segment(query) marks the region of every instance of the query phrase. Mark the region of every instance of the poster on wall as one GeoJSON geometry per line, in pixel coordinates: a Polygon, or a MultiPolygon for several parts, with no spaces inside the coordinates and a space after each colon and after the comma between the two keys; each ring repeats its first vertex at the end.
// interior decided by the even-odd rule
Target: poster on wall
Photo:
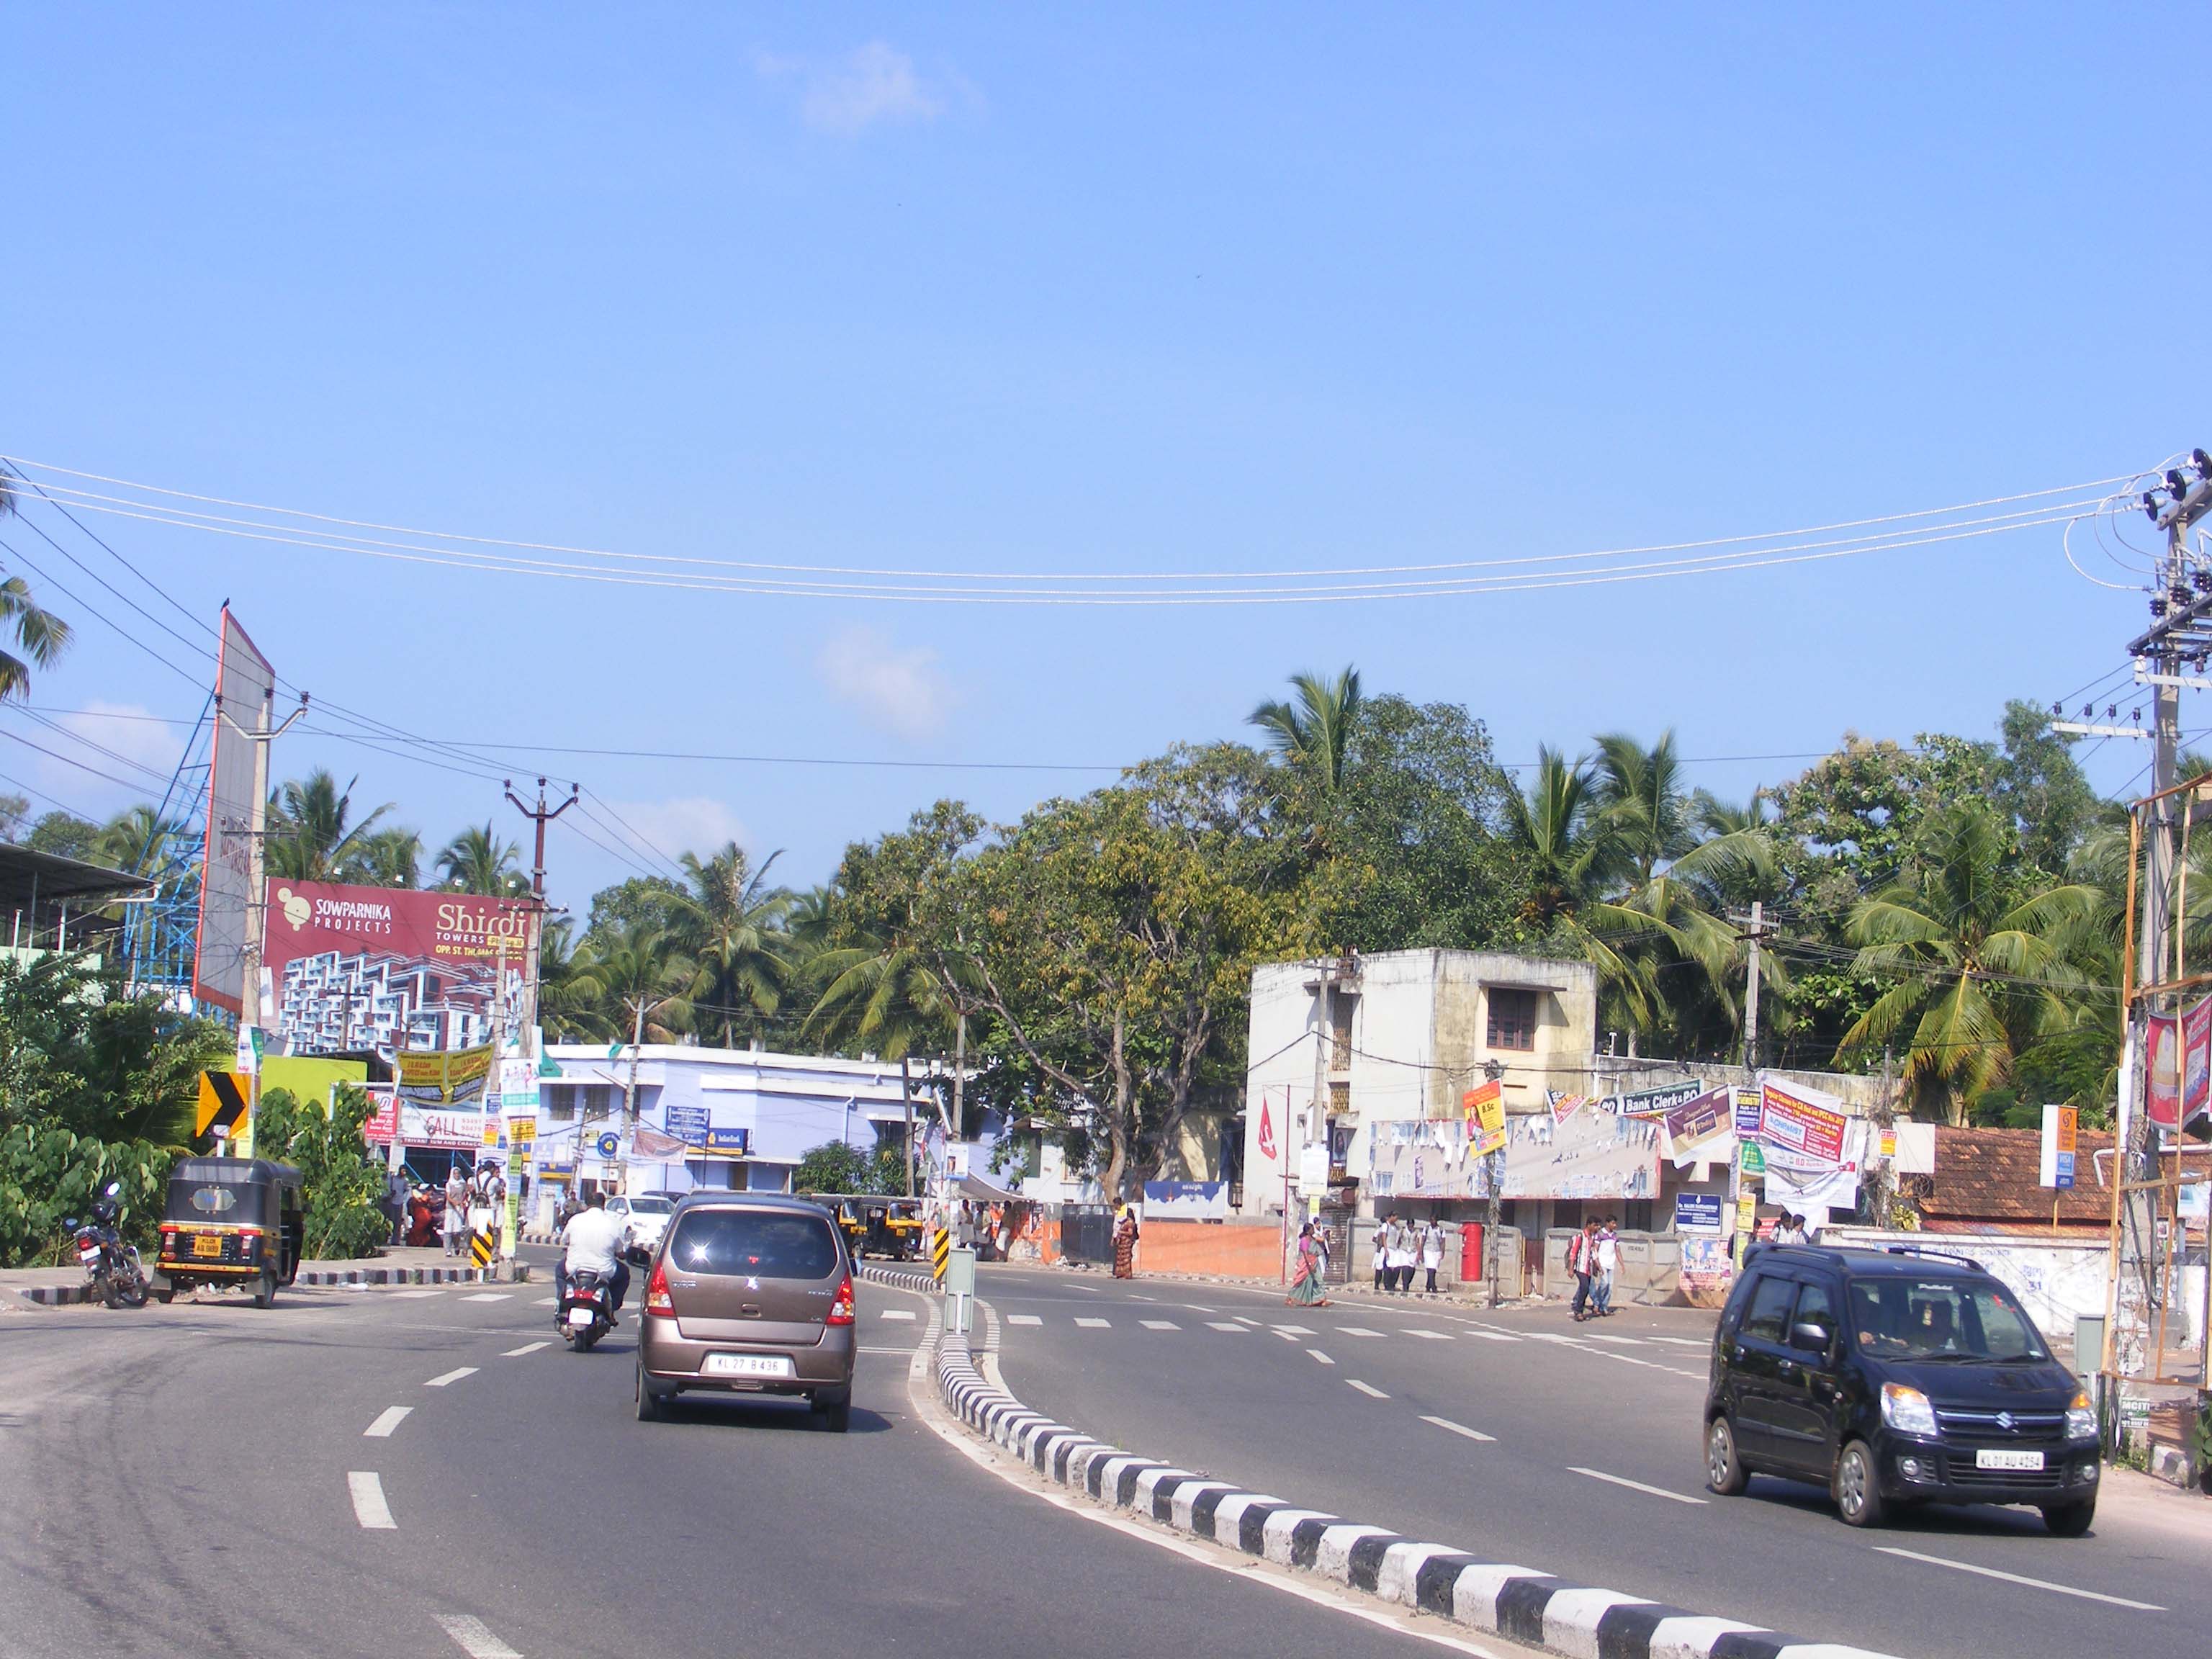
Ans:
{"type": "Polygon", "coordinates": [[[1503,1149],[1505,1144],[1505,1115],[1500,1081],[1492,1079],[1463,1094],[1462,1102],[1467,1133],[1474,1137],[1475,1155],[1483,1158],[1503,1149]]]}
{"type": "Polygon", "coordinates": [[[268,884],[268,935],[264,964],[276,1003],[262,1013],[296,1054],[362,1053],[399,1049],[462,1050],[520,1036],[519,1029],[499,1029],[518,1018],[532,939],[532,904],[526,900],[270,878],[268,884]]]}
{"type": "Polygon", "coordinates": [[[1735,1133],[1734,1090],[1725,1086],[1704,1091],[1677,1103],[1662,1116],[1664,1154],[1679,1167],[1698,1162],[1724,1162],[1733,1156],[1735,1133]]]}
{"type": "Polygon", "coordinates": [[[207,826],[201,878],[192,994],[235,1013],[241,1012],[252,887],[252,834],[255,804],[256,742],[250,734],[263,728],[275,680],[274,672],[226,606],[221,611],[216,687],[218,718],[215,720],[210,756],[207,826]]]}
{"type": "Polygon", "coordinates": [[[1849,1119],[1840,1109],[1843,1103],[1834,1097],[1800,1085],[1785,1086],[1768,1081],[1762,1085],[1759,1135],[1771,1155],[1778,1150],[1832,1164],[1843,1162],[1845,1132],[1849,1119]]]}
{"type": "MultiPolygon", "coordinates": [[[[1655,1120],[1630,1118],[1591,1106],[1561,1121],[1548,1110],[1505,1117],[1502,1188],[1498,1195],[1504,1198],[1649,1199],[1658,1194],[1661,1124],[1655,1120]]],[[[1493,1162],[1479,1154],[1462,1120],[1377,1122],[1369,1136],[1372,1190],[1403,1196],[1485,1199],[1491,1195],[1487,1173],[1493,1162]]]]}

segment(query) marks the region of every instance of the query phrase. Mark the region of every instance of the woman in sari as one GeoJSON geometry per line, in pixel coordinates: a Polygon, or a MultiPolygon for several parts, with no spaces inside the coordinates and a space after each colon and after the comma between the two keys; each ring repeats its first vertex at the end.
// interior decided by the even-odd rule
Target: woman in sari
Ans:
{"type": "Polygon", "coordinates": [[[1139,1235],[1138,1224],[1133,1207],[1125,1207],[1113,1234],[1113,1277],[1123,1279],[1133,1278],[1133,1255],[1139,1235]]]}
{"type": "Polygon", "coordinates": [[[1329,1304],[1322,1291],[1322,1277],[1325,1255],[1311,1222],[1303,1223],[1297,1243],[1297,1265],[1285,1302],[1287,1305],[1312,1307],[1329,1304]]]}

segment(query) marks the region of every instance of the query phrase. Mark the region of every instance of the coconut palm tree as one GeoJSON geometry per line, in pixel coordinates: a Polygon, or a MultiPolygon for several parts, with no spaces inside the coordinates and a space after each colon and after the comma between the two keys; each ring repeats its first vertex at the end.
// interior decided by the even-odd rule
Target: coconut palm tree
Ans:
{"type": "MultiPolygon", "coordinates": [[[[37,605],[27,583],[19,575],[0,580],[0,631],[12,635],[21,657],[0,650],[0,700],[28,696],[31,666],[47,667],[58,659],[72,638],[70,625],[37,605]]],[[[19,512],[20,479],[6,467],[0,465],[0,518],[14,515],[19,512]]]]}
{"type": "Polygon", "coordinates": [[[529,891],[529,881],[519,870],[520,845],[497,838],[494,825],[489,822],[481,828],[471,826],[460,832],[441,849],[434,860],[441,873],[441,885],[460,892],[501,897],[521,896],[529,891]]]}
{"type": "Polygon", "coordinates": [[[690,1017],[687,994],[696,975],[696,965],[680,949],[672,933],[649,922],[637,921],[586,941],[565,966],[563,992],[568,1022],[588,1036],[627,1043],[641,1035],[647,1042],[678,1042],[690,1017]]]}
{"type": "Polygon", "coordinates": [[[2002,828],[1990,809],[1978,801],[1950,806],[1931,826],[1925,858],[1916,877],[1858,903],[1846,930],[1857,951],[1854,969],[1891,984],[1844,1036],[1839,1053],[1861,1054],[1905,1034],[1905,1081],[1921,1097],[1941,1104],[1952,1123],[1962,1122],[1971,1097],[2008,1076],[2017,1046],[2070,1024],[2073,1004],[2094,989],[2071,957],[2083,938],[2095,930],[2109,902],[2094,886],[2069,884],[2021,896],[2002,828]]]}
{"type": "Polygon", "coordinates": [[[116,816],[100,830],[92,849],[93,861],[125,871],[150,872],[161,867],[173,842],[181,836],[185,826],[175,821],[162,818],[154,806],[142,803],[116,816]]]}
{"type": "Polygon", "coordinates": [[[1264,702],[1254,709],[1247,723],[1266,731],[1271,749],[1328,793],[1340,787],[1352,739],[1362,707],[1361,681],[1357,669],[1348,665],[1331,681],[1307,672],[1291,677],[1294,700],[1264,702]]]}
{"type": "Polygon", "coordinates": [[[753,870],[744,850],[732,841],[703,861],[687,851],[680,860],[692,887],[678,925],[681,943],[697,969],[690,1000],[708,1026],[719,1026],[725,1048],[735,1046],[740,1026],[776,1012],[790,980],[793,953],[785,923],[793,899],[787,890],[769,884],[769,874],[781,851],[753,870]]]}
{"type": "Polygon", "coordinates": [[[1602,821],[1600,836],[1606,860],[1625,875],[1631,889],[1647,885],[1659,872],[1695,844],[1698,839],[1692,798],[1683,790],[1673,732],[1670,729],[1648,750],[1627,735],[1616,733],[1598,737],[1593,792],[1602,821]]]}
{"type": "Polygon", "coordinates": [[[1523,906],[1523,919],[1534,926],[1547,927],[1574,911],[1595,895],[1605,846],[1593,822],[1597,814],[1589,766],[1583,759],[1569,763],[1557,750],[1540,746],[1536,775],[1524,793],[1515,791],[1506,797],[1507,835],[1530,863],[1531,891],[1523,906]]]}
{"type": "Polygon", "coordinates": [[[362,842],[356,856],[348,861],[345,879],[362,884],[412,890],[419,885],[422,842],[419,831],[399,827],[377,831],[362,842]]]}
{"type": "Polygon", "coordinates": [[[328,769],[316,769],[303,781],[287,781],[270,800],[266,865],[270,875],[296,880],[333,882],[344,880],[371,837],[374,827],[392,807],[392,802],[380,805],[357,822],[353,820],[350,792],[359,781],[356,776],[341,790],[328,769]]]}

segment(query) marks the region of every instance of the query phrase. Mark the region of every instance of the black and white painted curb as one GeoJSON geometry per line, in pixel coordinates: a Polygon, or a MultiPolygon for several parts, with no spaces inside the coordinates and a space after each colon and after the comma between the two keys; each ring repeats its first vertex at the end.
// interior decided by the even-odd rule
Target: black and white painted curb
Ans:
{"type": "Polygon", "coordinates": [[[1111,1507],[1136,1510],[1174,1528],[1285,1566],[1311,1571],[1355,1590],[1576,1659],[1884,1659],[1863,1649],[1808,1641],[1730,1620],[1703,1615],[1607,1589],[1577,1586],[1527,1566],[1487,1562],[1448,1546],[1423,1542],[1124,1451],[1037,1413],[979,1375],[963,1339],[955,1335],[939,1341],[939,1382],[944,1398],[967,1425],[1048,1478],[1111,1507]]]}
{"type": "Polygon", "coordinates": [[[85,1304],[92,1299],[90,1287],[85,1285],[19,1287],[16,1292],[20,1297],[34,1304],[51,1307],[85,1304]]]}
{"type": "Polygon", "coordinates": [[[926,1294],[938,1294],[940,1287],[931,1273],[890,1268],[864,1263],[859,1266],[859,1273],[863,1279],[926,1294]]]}
{"type": "MultiPolygon", "coordinates": [[[[294,1285],[310,1287],[336,1287],[477,1284],[527,1281],[528,1263],[517,1263],[513,1280],[503,1280],[491,1269],[425,1267],[362,1268],[300,1271],[294,1285]]],[[[18,1287],[16,1294],[32,1304],[49,1307],[84,1304],[95,1299],[88,1285],[18,1287]]]]}

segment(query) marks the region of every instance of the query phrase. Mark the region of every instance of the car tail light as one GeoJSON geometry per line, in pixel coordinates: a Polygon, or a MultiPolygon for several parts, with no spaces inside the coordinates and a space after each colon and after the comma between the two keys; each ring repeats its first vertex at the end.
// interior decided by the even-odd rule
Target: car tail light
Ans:
{"type": "Polygon", "coordinates": [[[644,1311],[646,1315],[674,1317],[674,1311],[664,1265],[657,1261],[649,1279],[644,1304],[644,1311]]]}
{"type": "Polygon", "coordinates": [[[847,1325],[854,1323],[856,1317],[853,1284],[849,1275],[845,1278],[836,1293],[825,1322],[830,1325],[847,1325]]]}

